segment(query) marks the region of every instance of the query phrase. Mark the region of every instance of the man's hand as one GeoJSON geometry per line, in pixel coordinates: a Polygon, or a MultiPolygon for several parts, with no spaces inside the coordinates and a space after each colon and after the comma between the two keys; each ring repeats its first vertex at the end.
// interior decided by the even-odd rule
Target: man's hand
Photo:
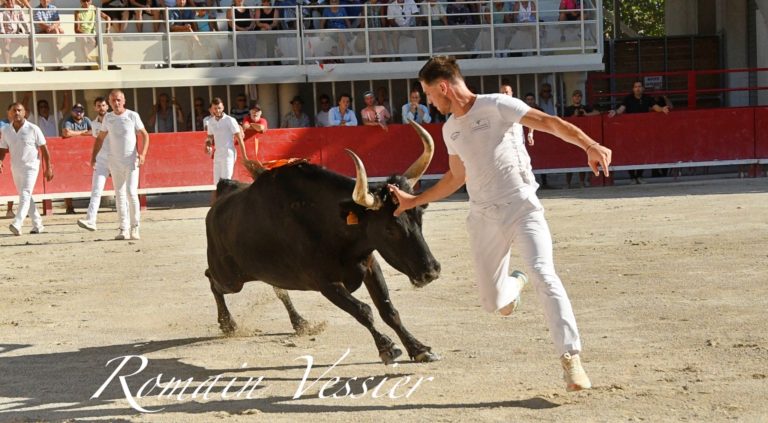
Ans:
{"type": "Polygon", "coordinates": [[[407,210],[414,207],[416,203],[415,200],[416,196],[407,193],[401,190],[395,185],[389,184],[388,187],[390,192],[395,196],[394,200],[398,207],[395,211],[393,215],[397,217],[407,210]]]}
{"type": "Polygon", "coordinates": [[[144,165],[145,163],[145,156],[144,154],[140,154],[138,157],[138,166],[140,167],[144,165]]]}
{"type": "Polygon", "coordinates": [[[611,162],[612,152],[611,150],[597,143],[596,143],[587,148],[588,163],[596,177],[599,173],[598,164],[602,167],[605,176],[609,176],[609,167],[611,162]]]}
{"type": "Polygon", "coordinates": [[[3,173],[3,163],[4,162],[0,161],[0,174],[3,173]]]}
{"type": "Polygon", "coordinates": [[[210,144],[206,144],[205,149],[205,151],[207,155],[211,155],[213,150],[212,151],[212,146],[210,144]]]}
{"type": "Polygon", "coordinates": [[[527,137],[528,144],[529,146],[533,146],[534,144],[534,134],[533,130],[529,130],[527,137]]]}
{"type": "Polygon", "coordinates": [[[53,178],[54,175],[53,174],[52,168],[49,166],[48,166],[45,171],[45,175],[46,181],[50,182],[53,178]]]}

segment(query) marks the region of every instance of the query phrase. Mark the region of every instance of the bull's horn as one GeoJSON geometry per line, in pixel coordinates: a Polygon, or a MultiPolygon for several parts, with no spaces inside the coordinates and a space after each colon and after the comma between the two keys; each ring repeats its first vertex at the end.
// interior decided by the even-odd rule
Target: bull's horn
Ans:
{"type": "Polygon", "coordinates": [[[356,182],[353,194],[353,199],[356,203],[369,209],[378,210],[381,206],[381,202],[373,195],[368,191],[367,174],[361,159],[352,151],[346,148],[345,150],[353,160],[356,168],[356,182]]]}
{"type": "Polygon", "coordinates": [[[404,172],[403,176],[408,179],[410,186],[414,187],[428,167],[432,159],[434,151],[434,143],[430,134],[420,125],[409,118],[410,125],[414,128],[424,144],[424,150],[421,156],[404,172]]]}

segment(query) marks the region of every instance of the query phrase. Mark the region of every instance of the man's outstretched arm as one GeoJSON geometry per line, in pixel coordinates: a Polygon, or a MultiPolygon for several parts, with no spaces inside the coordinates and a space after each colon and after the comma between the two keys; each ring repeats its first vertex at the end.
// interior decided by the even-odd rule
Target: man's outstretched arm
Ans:
{"type": "Polygon", "coordinates": [[[462,186],[466,180],[465,167],[458,155],[449,155],[449,169],[437,183],[427,190],[420,194],[415,196],[407,193],[392,185],[389,186],[390,190],[397,199],[400,204],[393,215],[398,216],[405,211],[412,208],[445,198],[452,194],[462,186]]]}

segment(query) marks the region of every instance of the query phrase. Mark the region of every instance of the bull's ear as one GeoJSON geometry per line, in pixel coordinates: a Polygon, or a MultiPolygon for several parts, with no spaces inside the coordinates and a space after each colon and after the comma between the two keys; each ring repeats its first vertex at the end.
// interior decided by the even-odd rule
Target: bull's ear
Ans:
{"type": "Polygon", "coordinates": [[[352,200],[348,200],[350,201],[345,201],[339,204],[339,217],[348,225],[355,225],[360,223],[364,218],[366,214],[366,210],[365,207],[359,205],[352,200]]]}

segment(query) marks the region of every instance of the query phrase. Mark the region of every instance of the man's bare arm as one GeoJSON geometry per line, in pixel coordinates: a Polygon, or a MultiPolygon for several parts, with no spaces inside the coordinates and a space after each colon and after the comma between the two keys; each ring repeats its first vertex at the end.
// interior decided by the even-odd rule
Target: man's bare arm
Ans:
{"type": "Polygon", "coordinates": [[[449,169],[437,183],[433,186],[419,195],[415,196],[407,193],[390,184],[390,190],[397,198],[399,205],[394,214],[398,216],[405,211],[412,208],[445,198],[452,194],[462,186],[463,186],[466,180],[465,168],[461,159],[456,155],[449,155],[449,169]]]}

